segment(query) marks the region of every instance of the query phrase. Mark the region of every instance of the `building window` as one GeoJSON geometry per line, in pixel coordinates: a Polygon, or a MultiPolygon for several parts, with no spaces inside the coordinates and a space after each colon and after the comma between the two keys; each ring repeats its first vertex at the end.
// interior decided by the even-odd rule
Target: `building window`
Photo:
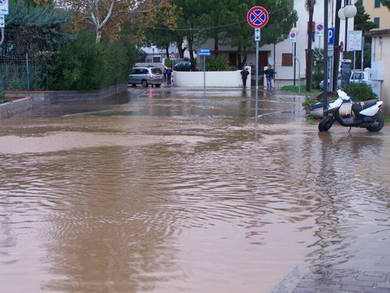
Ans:
{"type": "Polygon", "coordinates": [[[375,17],[374,19],[374,23],[376,27],[376,28],[380,28],[380,17],[375,17]]]}
{"type": "Polygon", "coordinates": [[[282,66],[293,66],[293,54],[289,53],[283,53],[282,56],[282,66]]]}
{"type": "Polygon", "coordinates": [[[375,8],[379,8],[381,5],[381,1],[379,0],[375,0],[375,8]]]}

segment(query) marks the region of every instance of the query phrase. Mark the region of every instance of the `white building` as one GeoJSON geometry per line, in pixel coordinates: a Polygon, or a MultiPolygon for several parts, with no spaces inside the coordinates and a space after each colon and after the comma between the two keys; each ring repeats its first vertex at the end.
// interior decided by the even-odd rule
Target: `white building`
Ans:
{"type": "MultiPolygon", "coordinates": [[[[293,79],[293,48],[292,44],[288,39],[275,45],[266,45],[261,47],[259,62],[261,68],[267,65],[274,65],[275,62],[276,79],[287,81],[293,79]]],[[[296,76],[299,77],[299,63],[300,65],[300,78],[305,78],[306,64],[307,37],[307,27],[309,19],[309,15],[305,5],[306,0],[294,0],[294,8],[297,12],[298,16],[298,20],[296,26],[297,36],[296,40],[297,48],[297,60],[298,60],[296,76]]],[[[220,45],[220,53],[226,55],[232,66],[237,65],[237,51],[228,45],[220,45]]],[[[316,26],[323,23],[324,17],[324,1],[316,1],[313,20],[316,26]]],[[[335,19],[334,20],[336,0],[330,0],[329,5],[329,27],[334,27],[335,19]]],[[[313,48],[323,48],[323,34],[316,34],[313,48]]],[[[255,52],[255,48],[253,48],[248,56],[247,65],[255,65],[256,61],[255,52]]],[[[343,41],[345,36],[345,20],[341,20],[340,31],[340,41],[343,41]]],[[[353,19],[349,19],[348,26],[349,30],[353,30],[354,24],[353,19]]],[[[201,46],[213,48],[213,41],[211,40],[201,46]]]]}

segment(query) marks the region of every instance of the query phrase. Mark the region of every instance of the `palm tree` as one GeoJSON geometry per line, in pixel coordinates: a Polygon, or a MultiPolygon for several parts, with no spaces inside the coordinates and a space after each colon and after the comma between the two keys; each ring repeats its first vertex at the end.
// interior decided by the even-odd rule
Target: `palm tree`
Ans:
{"type": "Polygon", "coordinates": [[[312,46],[313,38],[313,21],[314,9],[316,2],[316,0],[306,0],[306,9],[307,9],[309,13],[308,32],[308,46],[306,62],[306,89],[307,91],[311,91],[312,70],[313,58],[312,46]]]}

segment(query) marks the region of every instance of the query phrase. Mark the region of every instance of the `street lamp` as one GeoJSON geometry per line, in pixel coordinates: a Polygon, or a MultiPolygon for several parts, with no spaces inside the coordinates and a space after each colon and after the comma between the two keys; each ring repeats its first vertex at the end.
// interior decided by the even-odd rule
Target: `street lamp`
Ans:
{"type": "Polygon", "coordinates": [[[350,18],[354,18],[357,14],[357,9],[355,5],[351,3],[351,0],[345,0],[345,4],[344,8],[343,8],[338,11],[338,17],[343,20],[345,19],[345,52],[347,52],[347,48],[348,32],[348,19],[350,18]]]}

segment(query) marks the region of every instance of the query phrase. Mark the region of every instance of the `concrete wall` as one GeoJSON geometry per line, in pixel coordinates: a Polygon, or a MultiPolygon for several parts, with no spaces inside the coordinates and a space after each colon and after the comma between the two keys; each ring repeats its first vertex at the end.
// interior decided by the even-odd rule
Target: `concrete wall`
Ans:
{"type": "Polygon", "coordinates": [[[73,102],[94,102],[109,98],[123,93],[127,93],[127,85],[117,85],[104,89],[90,92],[70,91],[6,91],[5,96],[12,101],[4,104],[0,104],[0,120],[9,118],[16,115],[31,111],[34,107],[38,107],[47,104],[72,103],[73,102]]]}
{"type": "Polygon", "coordinates": [[[31,110],[33,106],[33,99],[31,98],[23,98],[25,99],[21,99],[14,101],[1,104],[0,105],[0,120],[9,118],[17,114],[19,114],[27,112],[31,110]]]}
{"type": "Polygon", "coordinates": [[[86,101],[91,101],[91,102],[108,98],[127,92],[127,85],[123,84],[121,85],[117,85],[107,88],[95,91],[86,92],[82,91],[18,91],[6,91],[5,95],[7,99],[24,98],[33,98],[35,102],[39,102],[52,104],[61,103],[75,102],[86,101]]]}
{"type": "MultiPolygon", "coordinates": [[[[240,71],[223,71],[219,72],[209,71],[206,74],[206,87],[224,87],[229,88],[234,87],[238,88],[243,86],[240,71]]],[[[203,72],[178,72],[174,71],[174,85],[180,87],[203,87],[203,72]]],[[[251,86],[250,85],[251,76],[249,74],[247,82],[247,86],[251,86]]]]}
{"type": "Polygon", "coordinates": [[[390,35],[382,35],[380,36],[373,36],[372,43],[372,66],[373,72],[372,77],[374,80],[378,80],[382,82],[381,98],[384,102],[385,110],[386,114],[390,114],[390,35]]]}

